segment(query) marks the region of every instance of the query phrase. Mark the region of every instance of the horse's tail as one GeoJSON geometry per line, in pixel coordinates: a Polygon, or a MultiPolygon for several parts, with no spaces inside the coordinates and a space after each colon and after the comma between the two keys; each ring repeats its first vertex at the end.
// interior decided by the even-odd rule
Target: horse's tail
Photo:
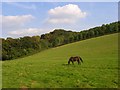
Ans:
{"type": "Polygon", "coordinates": [[[83,61],[81,57],[79,57],[82,63],[83,63],[83,61]]]}

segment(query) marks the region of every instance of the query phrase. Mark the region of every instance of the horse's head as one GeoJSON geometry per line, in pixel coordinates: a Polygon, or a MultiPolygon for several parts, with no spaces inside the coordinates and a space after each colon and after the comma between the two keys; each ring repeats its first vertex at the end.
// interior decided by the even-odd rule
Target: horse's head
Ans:
{"type": "Polygon", "coordinates": [[[70,59],[68,62],[68,66],[70,63],[70,59]]]}

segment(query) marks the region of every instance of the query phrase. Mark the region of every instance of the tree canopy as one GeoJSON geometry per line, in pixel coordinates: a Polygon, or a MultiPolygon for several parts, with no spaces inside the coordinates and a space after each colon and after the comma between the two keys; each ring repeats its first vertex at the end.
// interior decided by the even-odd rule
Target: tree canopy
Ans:
{"type": "MultiPolygon", "coordinates": [[[[1,38],[0,40],[2,40],[2,56],[1,56],[3,61],[6,60],[10,60],[14,59],[28,55],[30,55],[43,50],[46,49],[59,46],[70,43],[78,41],[87,39],[100,36],[104,35],[109,34],[120,32],[120,22],[112,22],[114,23],[106,24],[107,25],[103,24],[102,26],[91,28],[89,30],[85,30],[78,32],[68,31],[61,29],[56,29],[52,32],[44,34],[43,34],[40,36],[33,36],[31,37],[27,36],[14,39],[9,37],[6,39],[1,38]]],[[[1,42],[0,44],[1,46],[1,42]]]]}

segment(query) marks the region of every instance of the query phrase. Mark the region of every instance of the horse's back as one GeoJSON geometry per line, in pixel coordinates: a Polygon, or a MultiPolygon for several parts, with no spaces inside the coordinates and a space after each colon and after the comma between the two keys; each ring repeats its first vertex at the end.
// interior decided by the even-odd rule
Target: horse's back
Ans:
{"type": "Polygon", "coordinates": [[[75,57],[70,57],[69,60],[71,60],[75,57]]]}
{"type": "Polygon", "coordinates": [[[76,61],[81,59],[81,57],[79,56],[74,56],[73,58],[73,56],[68,59],[71,60],[76,61]]]}

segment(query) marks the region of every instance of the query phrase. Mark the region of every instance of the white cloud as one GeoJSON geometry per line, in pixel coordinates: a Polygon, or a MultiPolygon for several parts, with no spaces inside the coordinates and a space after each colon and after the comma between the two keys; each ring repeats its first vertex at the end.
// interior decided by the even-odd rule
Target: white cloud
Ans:
{"type": "Polygon", "coordinates": [[[36,28],[25,28],[27,29],[22,29],[14,31],[9,32],[9,34],[14,35],[26,35],[29,34],[27,35],[31,34],[35,34],[39,33],[40,30],[36,28]]]}
{"type": "Polygon", "coordinates": [[[53,9],[51,9],[48,11],[49,17],[47,21],[47,22],[56,24],[61,23],[74,23],[78,21],[80,19],[86,17],[87,13],[82,11],[81,10],[78,6],[78,5],[73,4],[69,4],[61,7],[60,6],[53,9]]]}
{"type": "Polygon", "coordinates": [[[0,23],[2,23],[2,28],[4,30],[10,30],[17,29],[25,25],[25,24],[35,18],[31,15],[20,15],[22,16],[0,16],[1,17],[2,17],[2,22],[1,21],[0,23]]]}
{"type": "Polygon", "coordinates": [[[34,30],[30,28],[26,30],[28,31],[25,30],[27,29],[23,29],[27,26],[28,26],[29,22],[33,21],[35,17],[31,15],[23,15],[11,16],[7,16],[1,15],[0,18],[2,18],[2,22],[1,20],[0,24],[3,26],[1,27],[0,28],[2,28],[2,35],[6,37],[10,36],[15,37],[13,36],[18,37],[20,36],[18,35],[28,34],[26,33],[30,34],[30,32],[33,33],[37,33],[37,30],[34,30]]]}
{"type": "Polygon", "coordinates": [[[13,37],[27,36],[41,35],[42,34],[46,32],[47,30],[49,33],[50,29],[46,29],[36,28],[21,28],[21,29],[8,32],[9,35],[13,37]]]}
{"type": "Polygon", "coordinates": [[[19,16],[2,16],[2,21],[3,25],[13,26],[17,25],[21,25],[33,19],[34,17],[31,15],[23,15],[19,16]]]}

